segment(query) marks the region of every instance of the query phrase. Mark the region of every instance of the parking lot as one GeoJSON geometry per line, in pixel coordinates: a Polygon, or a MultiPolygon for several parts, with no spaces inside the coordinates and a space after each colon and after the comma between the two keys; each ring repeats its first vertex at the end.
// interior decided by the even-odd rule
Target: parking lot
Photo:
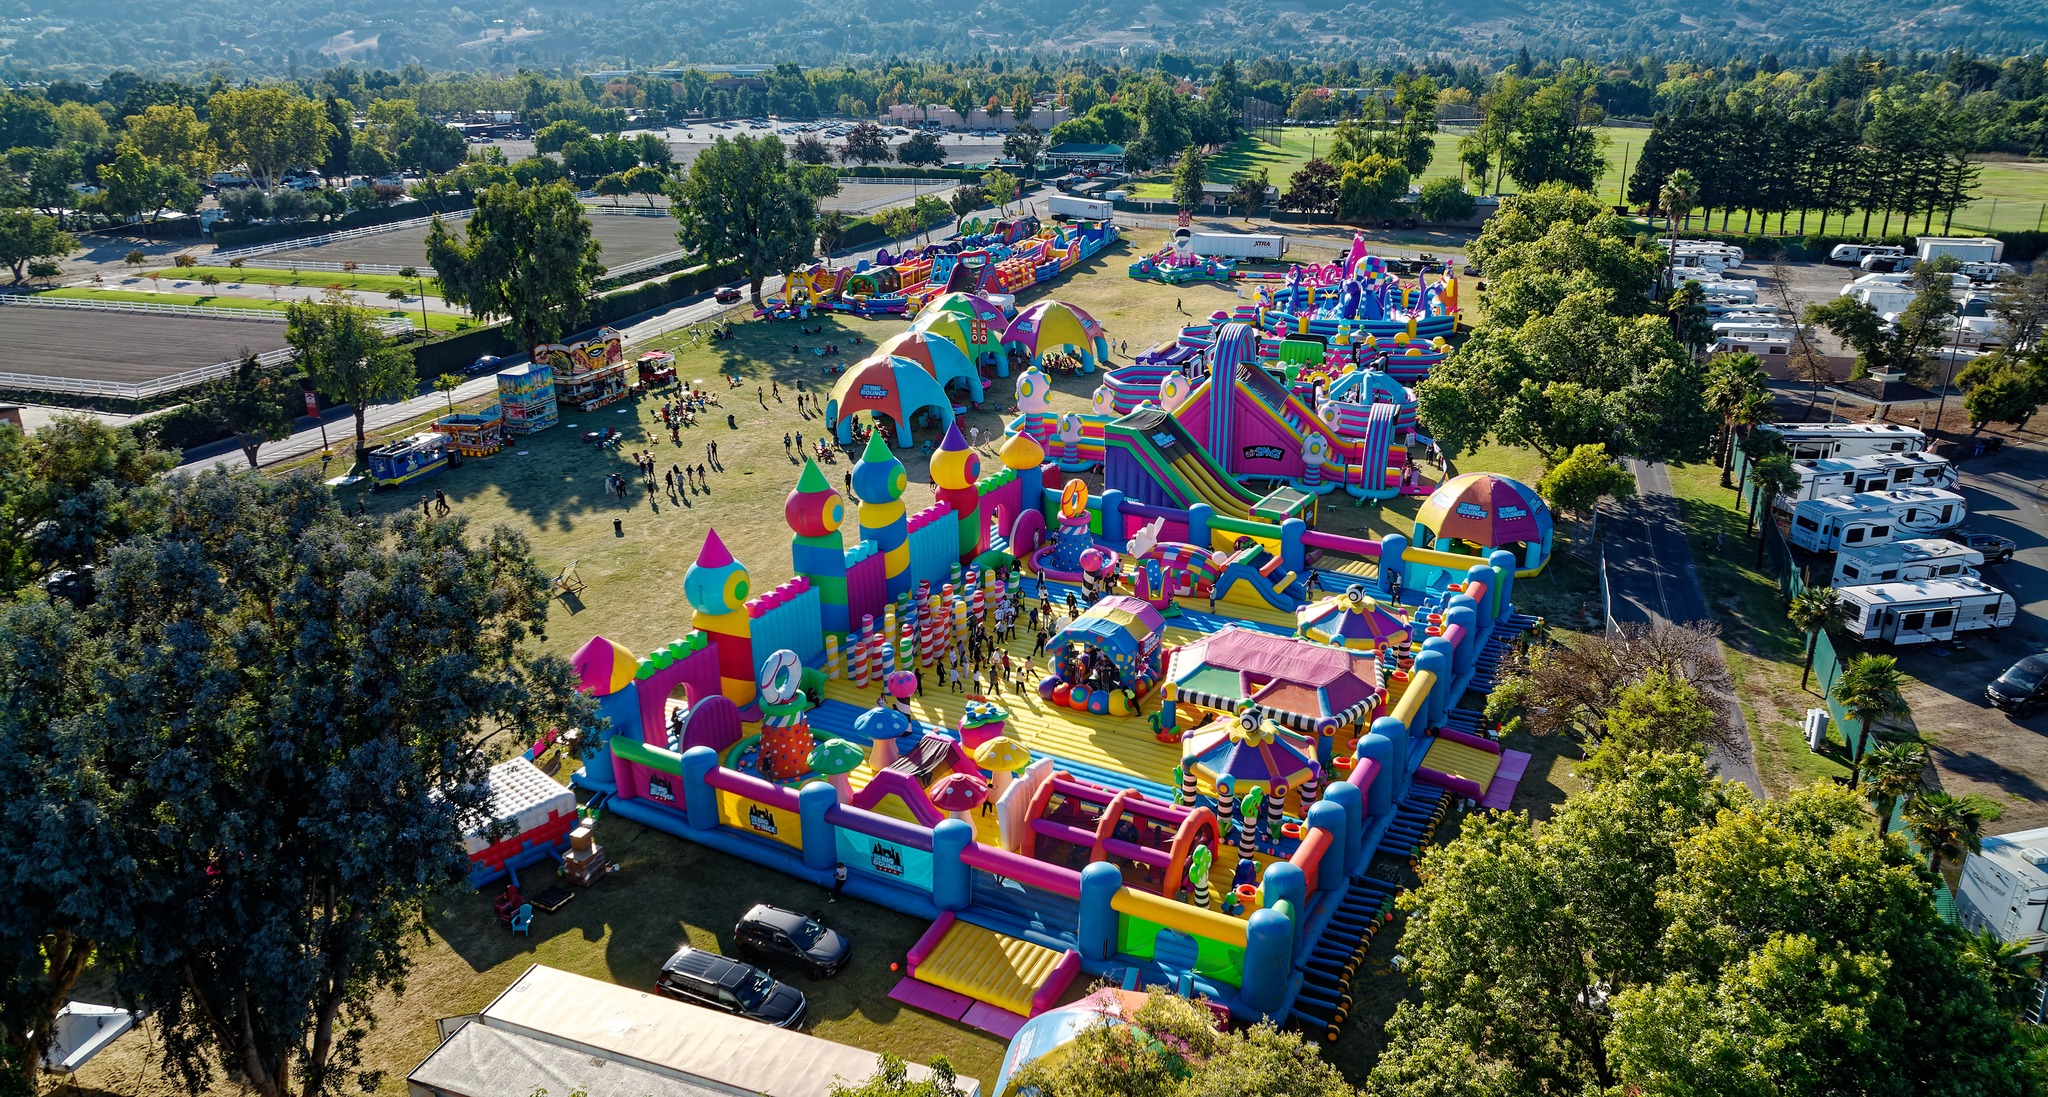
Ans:
{"type": "Polygon", "coordinates": [[[16,306],[0,308],[0,342],[12,348],[7,371],[46,376],[137,383],[241,357],[246,353],[262,353],[285,346],[286,324],[274,319],[250,320],[16,306]]]}
{"type": "MultiPolygon", "coordinates": [[[[745,122],[737,122],[724,129],[715,123],[698,123],[649,131],[630,131],[623,136],[631,137],[640,132],[657,132],[668,142],[677,163],[686,165],[719,137],[746,136],[777,136],[787,145],[793,145],[801,135],[797,123],[776,123],[766,128],[754,128],[745,122]]],[[[941,133],[941,139],[949,161],[977,164],[993,161],[1002,155],[1002,137],[977,136],[969,134],[941,133]]],[[[510,162],[525,159],[535,155],[534,142],[530,139],[498,139],[489,143],[500,149],[510,162]]],[[[843,141],[820,131],[812,134],[832,147],[836,153],[843,141]]],[[[892,150],[908,140],[910,133],[892,133],[887,138],[892,150]]]]}

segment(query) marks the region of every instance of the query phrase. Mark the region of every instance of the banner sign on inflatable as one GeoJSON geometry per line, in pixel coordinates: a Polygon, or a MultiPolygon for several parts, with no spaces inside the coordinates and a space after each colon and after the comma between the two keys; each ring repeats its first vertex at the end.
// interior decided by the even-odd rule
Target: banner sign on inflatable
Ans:
{"type": "Polygon", "coordinates": [[[722,791],[717,792],[719,821],[723,824],[754,835],[771,839],[797,849],[802,848],[800,819],[796,814],[722,791]]]}
{"type": "Polygon", "coordinates": [[[932,853],[853,831],[849,828],[842,827],[836,830],[836,843],[840,860],[851,870],[879,876],[929,892],[932,885],[932,853]]]}

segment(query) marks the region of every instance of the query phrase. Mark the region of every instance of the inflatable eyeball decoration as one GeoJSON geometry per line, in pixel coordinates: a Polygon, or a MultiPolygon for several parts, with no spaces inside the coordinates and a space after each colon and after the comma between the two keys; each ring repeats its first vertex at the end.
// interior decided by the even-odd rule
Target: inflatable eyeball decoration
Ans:
{"type": "Polygon", "coordinates": [[[1177,371],[1166,373],[1160,382],[1157,393],[1159,406],[1167,412],[1171,412],[1178,408],[1190,395],[1191,386],[1186,377],[1177,371]]]}
{"type": "Polygon", "coordinates": [[[1017,405],[1020,413],[1043,413],[1049,410],[1049,396],[1051,385],[1049,377],[1035,366],[1019,375],[1016,384],[1017,405]]]}
{"type": "Polygon", "coordinates": [[[1327,463],[1330,453],[1328,442],[1321,433],[1307,435],[1302,442],[1302,457],[1304,464],[1311,468],[1315,468],[1327,463]]]}
{"type": "Polygon", "coordinates": [[[1352,584],[1345,589],[1345,597],[1352,602],[1358,602],[1363,600],[1365,596],[1365,591],[1362,585],[1356,584],[1352,584]]]}
{"type": "Polygon", "coordinates": [[[1096,414],[1107,415],[1114,411],[1113,394],[1107,384],[1100,386],[1094,391],[1092,399],[1093,410],[1096,414]]]}
{"type": "Polygon", "coordinates": [[[1254,731],[1260,726],[1260,719],[1256,711],[1247,708],[1237,716],[1237,723],[1239,728],[1245,731],[1254,731]]]}
{"type": "Polygon", "coordinates": [[[760,700],[765,704],[778,705],[787,703],[796,696],[800,688],[802,669],[799,657],[792,650],[782,649],[770,654],[761,669],[759,677],[760,700]]]}
{"type": "Polygon", "coordinates": [[[1077,443],[1081,440],[1083,427],[1081,418],[1078,414],[1069,412],[1061,415],[1059,419],[1058,434],[1062,442],[1077,443]]]}

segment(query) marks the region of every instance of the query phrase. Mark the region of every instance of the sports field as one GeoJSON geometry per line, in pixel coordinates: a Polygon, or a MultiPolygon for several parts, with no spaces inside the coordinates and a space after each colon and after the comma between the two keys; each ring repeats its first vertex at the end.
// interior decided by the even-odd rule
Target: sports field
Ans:
{"type": "MultiPolygon", "coordinates": [[[[416,225],[387,232],[363,236],[314,247],[295,248],[250,259],[251,264],[271,268],[289,269],[293,261],[332,263],[358,262],[396,266],[425,264],[426,225],[416,225]]],[[[664,215],[598,212],[593,206],[590,219],[594,236],[603,248],[601,259],[607,266],[616,267],[679,250],[674,219],[664,215]]]]}
{"type": "Polygon", "coordinates": [[[0,307],[0,343],[15,349],[8,357],[7,372],[130,383],[141,382],[241,357],[246,352],[262,353],[285,346],[286,325],[277,317],[238,319],[28,307],[0,307]]]}

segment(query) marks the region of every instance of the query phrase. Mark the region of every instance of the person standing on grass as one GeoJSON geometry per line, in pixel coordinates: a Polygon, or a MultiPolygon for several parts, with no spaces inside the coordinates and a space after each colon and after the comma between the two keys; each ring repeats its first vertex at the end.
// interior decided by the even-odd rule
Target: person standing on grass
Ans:
{"type": "Polygon", "coordinates": [[[842,893],[849,876],[848,870],[844,862],[837,862],[833,870],[833,882],[828,902],[836,902],[842,893]]]}

